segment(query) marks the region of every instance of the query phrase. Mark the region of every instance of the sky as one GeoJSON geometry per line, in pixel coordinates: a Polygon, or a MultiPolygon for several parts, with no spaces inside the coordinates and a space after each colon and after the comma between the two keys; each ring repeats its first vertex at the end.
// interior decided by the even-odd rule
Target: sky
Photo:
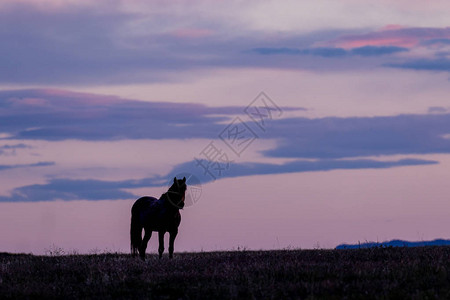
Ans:
{"type": "MultiPolygon", "coordinates": [[[[102,1],[6,0],[0,1],[0,232],[0,251],[42,254],[61,248],[67,253],[87,253],[107,251],[129,252],[130,206],[142,195],[161,196],[174,176],[186,176],[190,187],[174,251],[209,251],[242,249],[333,248],[339,244],[398,239],[415,240],[450,238],[449,204],[450,146],[450,30],[448,1],[274,1],[102,1]]],[[[152,238],[148,251],[156,252],[157,242],[152,238]]]]}

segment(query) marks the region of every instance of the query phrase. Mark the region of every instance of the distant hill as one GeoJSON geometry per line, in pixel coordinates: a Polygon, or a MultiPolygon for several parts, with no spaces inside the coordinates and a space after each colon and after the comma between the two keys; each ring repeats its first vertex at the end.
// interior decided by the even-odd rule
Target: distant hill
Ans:
{"type": "Polygon", "coordinates": [[[412,247],[435,246],[450,246],[450,240],[441,239],[437,239],[430,241],[418,241],[414,242],[401,240],[394,240],[382,242],[369,242],[357,244],[341,244],[336,247],[336,249],[356,249],[365,248],[386,247],[412,247]]]}

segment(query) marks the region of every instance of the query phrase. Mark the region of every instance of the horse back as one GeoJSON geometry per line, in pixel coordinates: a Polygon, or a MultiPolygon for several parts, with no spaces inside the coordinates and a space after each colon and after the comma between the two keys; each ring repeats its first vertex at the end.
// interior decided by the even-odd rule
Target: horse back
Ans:
{"type": "Polygon", "coordinates": [[[158,199],[153,197],[145,196],[136,200],[131,209],[132,215],[138,216],[142,225],[144,224],[145,219],[146,219],[152,215],[154,215],[159,210],[159,206],[158,199]]]}
{"type": "Polygon", "coordinates": [[[179,226],[181,222],[181,215],[179,211],[178,211],[172,216],[167,215],[167,210],[159,199],[153,197],[145,196],[136,200],[132,208],[132,215],[137,216],[142,227],[152,231],[159,231],[170,232],[177,231],[179,226]]]}
{"type": "Polygon", "coordinates": [[[157,198],[152,197],[148,196],[144,196],[136,200],[132,207],[132,213],[135,212],[144,211],[147,209],[149,209],[154,206],[158,200],[157,198]]]}

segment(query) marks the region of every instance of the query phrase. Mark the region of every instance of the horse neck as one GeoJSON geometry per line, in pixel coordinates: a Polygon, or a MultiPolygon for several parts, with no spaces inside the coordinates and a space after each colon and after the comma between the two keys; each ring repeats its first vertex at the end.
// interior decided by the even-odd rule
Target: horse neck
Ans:
{"type": "Polygon", "coordinates": [[[159,200],[164,208],[166,208],[167,213],[168,212],[172,212],[175,213],[179,211],[179,209],[172,204],[168,198],[167,193],[163,193],[159,200]]]}

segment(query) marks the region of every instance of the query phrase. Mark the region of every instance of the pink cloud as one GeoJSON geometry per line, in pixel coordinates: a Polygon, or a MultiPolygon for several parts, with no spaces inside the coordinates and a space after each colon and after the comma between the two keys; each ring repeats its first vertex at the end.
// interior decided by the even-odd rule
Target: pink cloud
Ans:
{"type": "Polygon", "coordinates": [[[16,106],[25,106],[23,107],[31,106],[38,107],[36,106],[42,107],[46,106],[50,103],[46,100],[41,98],[11,98],[7,100],[11,105],[16,106]]]}
{"type": "Polygon", "coordinates": [[[350,48],[368,46],[388,46],[409,47],[413,47],[422,42],[433,39],[450,39],[450,27],[442,28],[408,28],[397,25],[388,25],[379,30],[364,34],[343,36],[331,42],[332,45],[345,48],[350,48]]]}

